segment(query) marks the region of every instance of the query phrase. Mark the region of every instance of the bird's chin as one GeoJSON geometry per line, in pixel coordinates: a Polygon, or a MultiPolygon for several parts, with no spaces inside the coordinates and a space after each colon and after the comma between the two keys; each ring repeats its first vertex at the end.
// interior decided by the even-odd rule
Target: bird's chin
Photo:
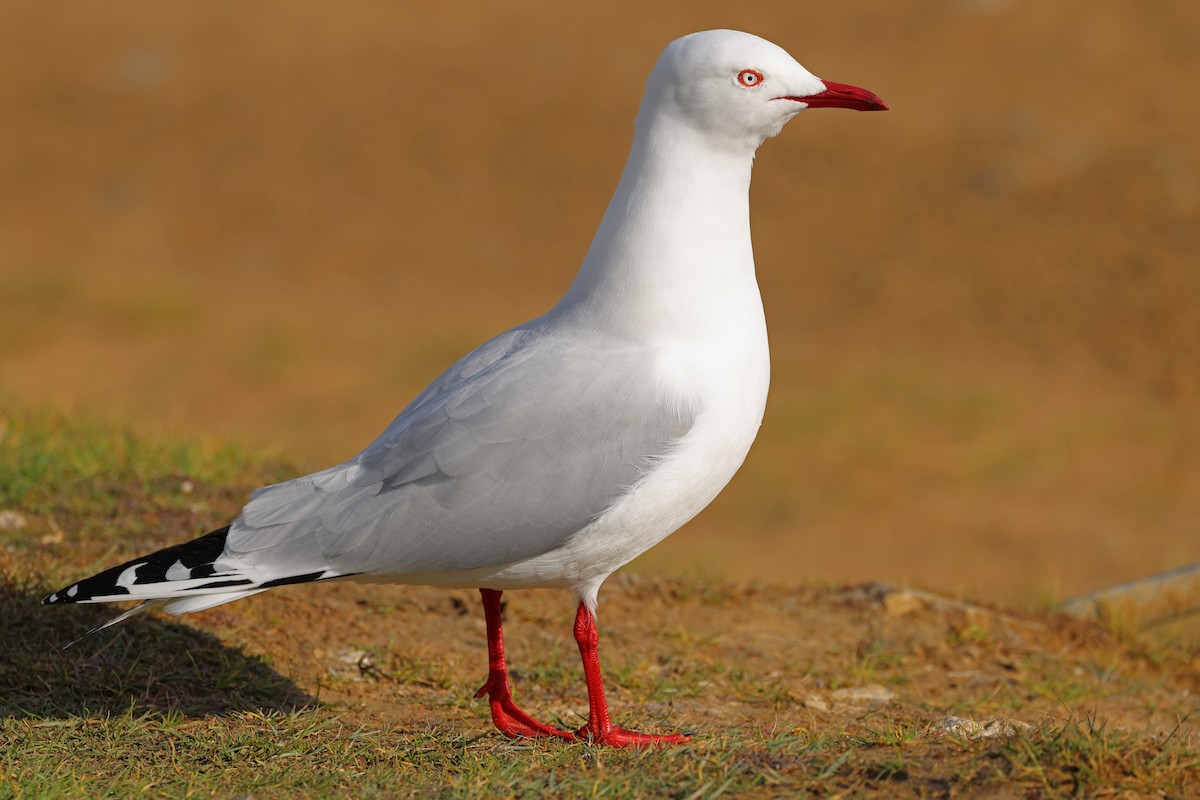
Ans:
{"type": "Polygon", "coordinates": [[[764,134],[764,139],[771,138],[778,135],[786,124],[804,109],[797,107],[793,112],[781,117],[775,122],[768,126],[764,134]]]}

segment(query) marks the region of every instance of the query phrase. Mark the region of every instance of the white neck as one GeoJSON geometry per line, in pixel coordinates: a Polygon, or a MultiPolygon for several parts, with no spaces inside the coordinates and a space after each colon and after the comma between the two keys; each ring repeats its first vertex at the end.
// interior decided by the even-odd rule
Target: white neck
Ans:
{"type": "Polygon", "coordinates": [[[574,283],[556,308],[617,335],[637,336],[659,329],[680,335],[730,311],[743,310],[748,299],[761,310],[755,278],[750,232],[748,193],[754,152],[713,147],[704,135],[670,113],[644,108],[638,117],[633,145],[626,167],[574,283]]]}

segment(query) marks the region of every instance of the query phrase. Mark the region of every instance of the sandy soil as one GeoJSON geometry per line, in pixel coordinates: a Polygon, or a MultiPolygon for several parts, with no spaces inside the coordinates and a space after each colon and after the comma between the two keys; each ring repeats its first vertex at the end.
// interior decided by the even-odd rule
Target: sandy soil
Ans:
{"type": "Polygon", "coordinates": [[[569,282],[620,170],[644,76],[665,41],[692,30],[727,25],[757,32],[788,48],[819,75],[872,88],[894,106],[889,115],[807,114],[760,152],[753,192],[757,257],[773,340],[774,391],[760,441],[736,482],[703,517],[640,562],[643,571],[708,573],[778,582],[889,580],[1031,604],[1200,559],[1200,273],[1195,264],[1200,206],[1197,82],[1200,5],[1098,0],[1085,8],[1010,0],[934,0],[845,4],[687,4],[686,10],[619,1],[567,15],[551,3],[484,5],[293,2],[283,8],[197,0],[58,6],[15,0],[0,6],[0,386],[15,396],[274,447],[312,468],[352,454],[449,361],[481,340],[546,309],[569,282]]]}
{"type": "MultiPolygon", "coordinates": [[[[613,714],[704,731],[711,738],[724,729],[852,731],[897,721],[923,727],[954,713],[983,722],[1006,717],[1032,725],[1057,724],[1075,714],[1091,714],[1114,728],[1166,735],[1193,709],[1200,684],[1200,661],[1174,655],[1164,661],[1068,618],[1025,617],[932,594],[913,594],[876,584],[817,590],[676,581],[634,575],[613,581],[602,608],[601,657],[611,678],[613,714]]],[[[268,656],[275,671],[292,678],[301,690],[367,724],[389,723],[411,728],[447,726],[466,733],[490,728],[486,704],[469,696],[486,674],[485,630],[477,592],[408,587],[303,587],[189,618],[193,625],[215,632],[224,643],[268,656]]],[[[536,716],[576,727],[586,720],[587,702],[570,627],[573,615],[568,596],[549,591],[507,593],[505,635],[518,703],[536,716]]],[[[1199,729],[1189,718],[1182,729],[1191,738],[1199,729]]]]}

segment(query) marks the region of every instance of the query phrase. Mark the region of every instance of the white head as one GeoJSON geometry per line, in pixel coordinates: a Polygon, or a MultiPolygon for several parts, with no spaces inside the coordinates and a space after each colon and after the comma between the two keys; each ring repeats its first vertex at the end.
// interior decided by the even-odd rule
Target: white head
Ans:
{"type": "Polygon", "coordinates": [[[693,33],[668,44],[649,76],[637,124],[651,124],[654,117],[665,113],[702,133],[709,142],[720,147],[753,152],[766,138],[776,135],[787,121],[808,107],[841,107],[859,110],[887,110],[887,106],[876,95],[853,86],[822,81],[809,72],[780,47],[751,34],[729,30],[716,30],[693,33]]]}

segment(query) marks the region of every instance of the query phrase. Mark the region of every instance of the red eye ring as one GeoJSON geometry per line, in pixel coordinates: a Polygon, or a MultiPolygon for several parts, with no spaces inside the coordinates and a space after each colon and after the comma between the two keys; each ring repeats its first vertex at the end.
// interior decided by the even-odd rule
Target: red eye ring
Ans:
{"type": "Polygon", "coordinates": [[[762,73],[756,70],[750,69],[744,69],[738,73],[737,80],[742,87],[752,88],[761,84],[764,79],[762,73]]]}

